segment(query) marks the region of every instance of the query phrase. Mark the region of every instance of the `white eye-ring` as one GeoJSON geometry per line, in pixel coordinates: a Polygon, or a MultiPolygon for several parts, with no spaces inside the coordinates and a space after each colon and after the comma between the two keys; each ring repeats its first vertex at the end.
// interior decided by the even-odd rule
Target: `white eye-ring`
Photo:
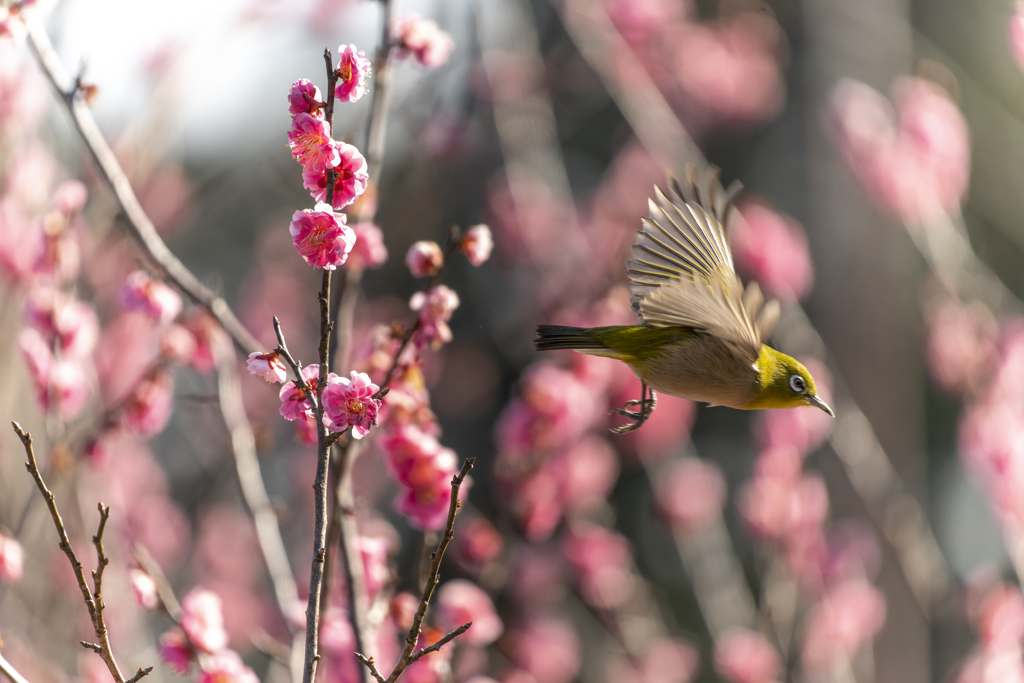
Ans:
{"type": "Polygon", "coordinates": [[[799,375],[792,375],[789,380],[789,384],[791,388],[794,392],[801,393],[806,392],[806,384],[804,379],[799,375]]]}

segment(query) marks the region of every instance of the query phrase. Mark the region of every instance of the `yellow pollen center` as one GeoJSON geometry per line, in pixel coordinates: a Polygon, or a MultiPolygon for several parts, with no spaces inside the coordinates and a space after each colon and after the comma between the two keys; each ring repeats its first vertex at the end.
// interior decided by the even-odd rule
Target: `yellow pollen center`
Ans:
{"type": "Polygon", "coordinates": [[[346,403],[347,411],[351,413],[361,413],[364,408],[363,402],[355,398],[350,398],[346,403]]]}

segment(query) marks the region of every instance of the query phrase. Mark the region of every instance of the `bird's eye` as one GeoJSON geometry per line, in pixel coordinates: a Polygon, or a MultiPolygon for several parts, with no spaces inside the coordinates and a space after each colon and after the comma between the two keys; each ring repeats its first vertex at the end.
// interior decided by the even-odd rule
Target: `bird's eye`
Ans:
{"type": "Polygon", "coordinates": [[[804,379],[799,375],[792,375],[789,380],[789,384],[792,390],[797,393],[802,393],[806,391],[806,383],[804,379]]]}

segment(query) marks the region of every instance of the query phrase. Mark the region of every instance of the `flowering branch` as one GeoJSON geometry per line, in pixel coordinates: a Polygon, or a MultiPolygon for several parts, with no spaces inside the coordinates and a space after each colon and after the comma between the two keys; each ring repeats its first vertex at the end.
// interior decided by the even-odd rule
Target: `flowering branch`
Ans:
{"type": "Polygon", "coordinates": [[[83,646],[96,652],[102,657],[115,681],[119,683],[135,683],[152,671],[152,667],[140,668],[132,678],[125,679],[115,659],[110,645],[109,636],[103,615],[105,605],[102,596],[102,578],[104,570],[109,562],[105,555],[102,540],[110,509],[99,502],[100,521],[97,532],[93,539],[98,555],[97,569],[91,572],[95,589],[90,590],[84,572],[83,566],[73,549],[57,507],[53,493],[47,487],[40,473],[34,453],[32,435],[21,428],[17,422],[12,422],[13,429],[23,444],[28,459],[26,465],[47,505],[60,539],[59,547],[63,550],[71,564],[91,618],[98,643],[80,642],[83,646]]]}
{"type": "Polygon", "coordinates": [[[261,346],[256,338],[243,326],[222,297],[206,286],[182,263],[166,245],[142,207],[114,153],[103,136],[84,99],[80,96],[78,83],[67,73],[45,31],[33,20],[25,20],[27,35],[49,80],[60,95],[71,116],[75,126],[105,180],[115,195],[133,235],[144,251],[175,285],[211,314],[240,349],[246,353],[257,352],[261,346]]]}
{"type": "Polygon", "coordinates": [[[475,458],[467,458],[459,473],[453,477],[451,487],[451,497],[445,531],[438,544],[437,548],[430,556],[431,562],[429,575],[423,591],[419,606],[407,635],[403,651],[390,676],[385,681],[373,665],[373,660],[357,653],[357,657],[370,671],[377,680],[387,683],[395,683],[407,667],[419,658],[436,650],[469,628],[471,624],[465,624],[443,638],[433,645],[417,651],[415,650],[422,628],[422,623],[434,591],[440,581],[439,576],[440,566],[444,553],[454,536],[454,525],[456,516],[460,508],[459,493],[462,483],[475,464],[475,458]]]}
{"type": "MultiPolygon", "coordinates": [[[[320,596],[323,582],[326,545],[327,473],[330,453],[329,432],[324,424],[323,391],[328,382],[330,337],[333,326],[330,317],[330,306],[331,269],[324,268],[321,287],[318,297],[320,308],[319,374],[314,407],[318,438],[317,469],[313,486],[315,493],[315,519],[313,560],[311,565],[310,582],[306,615],[306,640],[302,683],[314,682],[318,659],[318,638],[320,611],[320,596]]],[[[325,118],[328,124],[333,124],[333,114],[337,76],[334,71],[332,54],[329,49],[325,49],[324,56],[328,78],[325,118]]],[[[326,204],[333,205],[334,183],[333,171],[327,170],[326,204]]]]}

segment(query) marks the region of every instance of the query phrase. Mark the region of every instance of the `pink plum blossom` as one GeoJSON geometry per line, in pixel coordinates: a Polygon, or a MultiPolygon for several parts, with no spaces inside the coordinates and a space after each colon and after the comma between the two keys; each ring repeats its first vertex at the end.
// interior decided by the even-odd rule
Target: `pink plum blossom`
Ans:
{"type": "Polygon", "coordinates": [[[405,258],[405,262],[412,275],[418,278],[436,275],[444,263],[444,256],[440,246],[434,241],[416,241],[409,249],[405,258]]]}
{"type": "Polygon", "coordinates": [[[780,655],[762,634],[742,628],[736,628],[725,632],[716,639],[714,653],[715,670],[729,683],[769,683],[775,680],[781,669],[780,655]]]}
{"type": "Polygon", "coordinates": [[[150,436],[161,432],[167,424],[173,411],[174,380],[172,375],[165,371],[158,371],[151,377],[139,382],[132,395],[125,403],[122,409],[122,425],[131,432],[143,436],[150,436]]]}
{"type": "Polygon", "coordinates": [[[179,294],[163,282],[150,278],[145,272],[136,270],[129,275],[118,293],[120,302],[124,310],[143,312],[159,323],[165,324],[174,320],[182,309],[182,300],[179,294]]]}
{"type": "Polygon", "coordinates": [[[459,246],[472,265],[479,266],[489,259],[494,246],[494,241],[489,227],[484,224],[479,224],[468,229],[461,239],[459,246]]]}
{"type": "Polygon", "coordinates": [[[133,567],[129,571],[129,580],[133,594],[137,602],[143,609],[152,610],[158,607],[161,603],[156,584],[153,578],[146,572],[141,569],[133,567]]]}
{"type": "Polygon", "coordinates": [[[175,672],[183,676],[188,674],[191,664],[196,659],[196,652],[189,644],[184,632],[179,628],[175,627],[161,635],[159,640],[158,651],[161,658],[172,667],[175,672]]]}
{"type": "Polygon", "coordinates": [[[437,595],[437,620],[439,628],[449,632],[466,623],[472,622],[472,627],[459,639],[470,644],[480,646],[486,646],[497,640],[504,631],[503,623],[497,614],[490,596],[481,588],[470,581],[463,579],[454,579],[445,583],[440,589],[437,595]]]}
{"type": "Polygon", "coordinates": [[[23,553],[22,548],[18,541],[12,538],[0,534],[0,582],[12,582],[17,581],[22,577],[23,571],[23,553]]]}
{"type": "Polygon", "coordinates": [[[925,315],[928,331],[926,354],[929,369],[934,380],[942,389],[955,396],[967,391],[978,392],[987,380],[997,356],[998,324],[993,314],[979,302],[969,306],[950,297],[931,301],[927,306],[925,315]]]}
{"type": "MultiPolygon", "coordinates": [[[[311,404],[302,391],[292,380],[283,385],[279,393],[279,397],[281,401],[280,413],[286,420],[293,421],[303,416],[313,417],[313,410],[311,404]]],[[[319,364],[312,364],[301,369],[302,378],[315,396],[319,375],[319,364]]]]}
{"type": "Polygon", "coordinates": [[[313,267],[333,270],[337,267],[344,264],[355,242],[355,234],[346,224],[345,214],[335,213],[329,205],[320,203],[312,210],[307,209],[294,212],[289,228],[296,249],[306,262],[313,267]]]}
{"type": "Polygon", "coordinates": [[[288,96],[289,104],[289,114],[294,117],[299,114],[308,114],[317,118],[322,118],[324,104],[319,89],[307,79],[298,79],[292,85],[288,96]]]}
{"type": "Polygon", "coordinates": [[[863,83],[848,80],[840,82],[832,94],[831,110],[840,150],[867,193],[877,204],[910,225],[918,225],[934,218],[939,213],[958,210],[966,192],[970,173],[970,145],[966,121],[950,97],[939,85],[917,78],[905,78],[895,84],[893,90],[896,113],[884,97],[863,83]]]}
{"type": "Polygon", "coordinates": [[[332,168],[336,174],[332,204],[335,210],[339,210],[354,203],[359,196],[365,192],[369,180],[367,164],[364,158],[355,146],[342,142],[336,142],[336,147],[339,154],[339,162],[323,170],[305,167],[302,173],[304,187],[310,190],[312,197],[319,203],[326,202],[327,170],[332,168]]]}
{"type": "Polygon", "coordinates": [[[330,124],[321,118],[317,118],[307,113],[299,113],[294,116],[291,129],[288,133],[289,146],[293,156],[303,167],[318,172],[322,172],[331,167],[337,166],[341,160],[339,147],[331,137],[330,124]]]}
{"type": "Polygon", "coordinates": [[[388,252],[384,242],[383,233],[380,228],[371,222],[364,221],[353,225],[351,227],[356,236],[356,241],[347,261],[348,268],[355,270],[374,269],[378,268],[386,262],[388,257],[388,252]]]}
{"type": "Polygon", "coordinates": [[[433,484],[407,489],[396,498],[395,507],[399,512],[408,517],[411,525],[416,528],[424,530],[438,530],[443,528],[445,524],[451,499],[450,480],[455,470],[433,470],[437,475],[433,484]]]}
{"type": "Polygon", "coordinates": [[[806,235],[802,227],[795,219],[776,213],[762,203],[749,201],[739,207],[740,219],[732,221],[729,237],[737,267],[742,272],[757,280],[767,294],[787,302],[801,299],[808,294],[813,284],[813,270],[806,235]]]}
{"type": "Polygon", "coordinates": [[[288,369],[280,353],[275,351],[267,353],[255,352],[249,355],[247,362],[247,368],[251,374],[261,377],[269,383],[282,383],[287,379],[288,369]]]}
{"type": "Polygon", "coordinates": [[[837,663],[850,658],[876,635],[883,625],[886,615],[886,602],[880,591],[862,579],[851,579],[831,588],[807,615],[805,633],[801,657],[807,672],[826,672],[837,663]]]}
{"type": "Polygon", "coordinates": [[[536,683],[568,683],[574,679],[580,667],[580,643],[572,627],[564,621],[555,617],[540,617],[531,619],[518,628],[512,636],[512,648],[511,659],[514,664],[532,676],[536,683]]]}
{"type": "Polygon", "coordinates": [[[99,323],[95,312],[91,306],[51,287],[35,287],[31,292],[25,311],[26,322],[37,330],[51,343],[55,343],[63,357],[75,359],[86,359],[96,347],[99,335],[99,323]]]}
{"type": "Polygon", "coordinates": [[[373,396],[379,391],[379,387],[371,382],[368,375],[352,371],[349,379],[332,375],[323,391],[325,422],[332,431],[340,432],[351,426],[351,436],[356,439],[362,439],[377,423],[377,414],[382,402],[373,396]]]}
{"type": "Polygon", "coordinates": [[[430,68],[440,66],[446,62],[454,46],[451,36],[440,28],[433,20],[426,19],[415,13],[408,13],[396,19],[392,25],[391,34],[396,42],[397,54],[399,58],[412,55],[424,66],[430,68]]]}
{"type": "Polygon", "coordinates": [[[338,49],[338,64],[336,71],[338,79],[334,96],[341,101],[354,102],[361,98],[366,91],[366,81],[371,71],[371,65],[370,60],[366,58],[363,51],[357,51],[354,45],[340,45],[338,49]]]}
{"type": "Polygon", "coordinates": [[[214,653],[223,649],[227,644],[227,633],[224,627],[221,599],[215,592],[201,588],[194,588],[181,602],[182,611],[181,625],[192,644],[207,653],[214,653]]]}
{"type": "Polygon", "coordinates": [[[245,665],[240,656],[232,650],[225,649],[214,653],[205,663],[199,677],[199,683],[259,683],[259,679],[253,671],[245,665]]]}
{"type": "Polygon", "coordinates": [[[440,445],[433,436],[410,424],[404,424],[380,441],[389,470],[394,477],[402,484],[404,489],[396,499],[395,506],[398,511],[410,518],[410,522],[418,528],[433,530],[444,527],[451,498],[450,480],[457,471],[457,459],[454,451],[440,445]]]}
{"type": "Polygon", "coordinates": [[[600,609],[613,609],[623,604],[632,594],[635,582],[631,569],[632,557],[629,543],[626,538],[603,527],[589,523],[579,523],[573,527],[563,543],[563,552],[567,561],[574,570],[579,584],[580,595],[587,604],[600,609]]]}
{"type": "Polygon", "coordinates": [[[428,346],[435,349],[452,340],[452,333],[447,323],[455,309],[459,306],[460,302],[458,295],[445,285],[438,285],[425,292],[417,292],[410,298],[410,308],[418,313],[419,327],[413,339],[417,346],[422,347],[428,346]]]}
{"type": "Polygon", "coordinates": [[[658,478],[655,488],[656,500],[660,512],[673,528],[685,532],[692,532],[706,527],[719,517],[727,494],[725,480],[719,468],[712,463],[695,458],[686,458],[674,464],[658,478]]]}

